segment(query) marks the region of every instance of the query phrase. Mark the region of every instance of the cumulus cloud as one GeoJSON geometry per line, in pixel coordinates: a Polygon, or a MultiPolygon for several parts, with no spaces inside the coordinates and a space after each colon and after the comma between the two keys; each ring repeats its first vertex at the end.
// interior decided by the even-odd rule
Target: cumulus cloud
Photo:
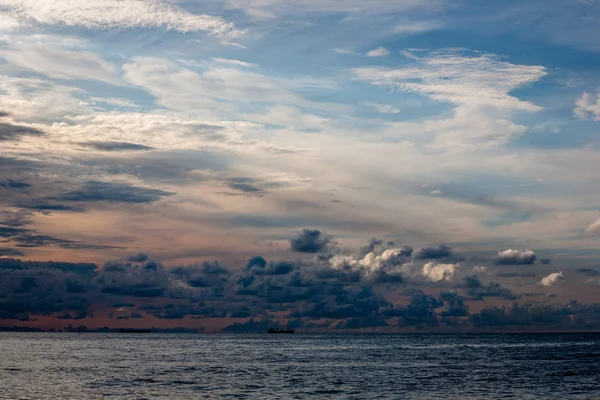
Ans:
{"type": "Polygon", "coordinates": [[[413,254],[413,258],[420,260],[427,259],[438,259],[453,256],[452,248],[443,244],[437,247],[428,247],[422,248],[415,250],[413,254]]]}
{"type": "Polygon", "coordinates": [[[422,275],[428,280],[433,282],[450,281],[454,275],[459,268],[461,264],[440,264],[433,262],[429,262],[423,266],[422,275]]]}
{"type": "Polygon", "coordinates": [[[556,285],[558,283],[564,279],[563,273],[561,272],[558,272],[550,274],[542,279],[539,284],[542,286],[548,287],[556,285]]]}
{"type": "Polygon", "coordinates": [[[304,229],[298,236],[290,241],[290,246],[293,251],[304,253],[317,253],[326,250],[331,241],[331,237],[323,233],[319,230],[304,229]]]}
{"type": "Polygon", "coordinates": [[[163,28],[186,32],[204,31],[212,35],[229,38],[241,35],[242,31],[236,29],[233,24],[225,21],[220,17],[192,14],[174,5],[170,2],[161,0],[96,0],[92,2],[75,2],[68,0],[0,0],[0,8],[6,14],[15,16],[20,22],[26,24],[32,22],[48,25],[60,25],[70,27],[81,27],[89,29],[138,28],[163,28]]]}
{"type": "Polygon", "coordinates": [[[536,254],[530,250],[522,250],[506,249],[508,250],[499,251],[495,258],[494,263],[498,265],[529,265],[534,264],[537,258],[536,254]]]}
{"type": "Polygon", "coordinates": [[[378,47],[376,48],[371,50],[366,53],[366,56],[371,57],[383,57],[389,55],[389,51],[384,47],[378,47]]]}
{"type": "Polygon", "coordinates": [[[359,273],[361,278],[372,281],[400,283],[404,280],[402,273],[407,272],[410,266],[410,256],[412,249],[408,247],[375,249],[382,242],[372,239],[369,245],[363,248],[357,256],[337,254],[329,259],[329,266],[335,270],[340,271],[350,271],[359,273]]]}
{"type": "Polygon", "coordinates": [[[586,234],[593,235],[600,233],[600,219],[598,219],[598,220],[592,223],[588,226],[586,227],[585,232],[586,234]]]}
{"type": "Polygon", "coordinates": [[[600,121],[600,92],[594,94],[586,92],[576,101],[574,112],[577,117],[584,120],[589,120],[600,121]]]}
{"type": "Polygon", "coordinates": [[[510,290],[503,287],[498,283],[494,282],[490,282],[487,284],[483,284],[481,280],[475,275],[465,277],[461,286],[465,288],[468,296],[473,300],[482,300],[486,297],[498,297],[508,299],[516,299],[519,297],[510,290]]]}

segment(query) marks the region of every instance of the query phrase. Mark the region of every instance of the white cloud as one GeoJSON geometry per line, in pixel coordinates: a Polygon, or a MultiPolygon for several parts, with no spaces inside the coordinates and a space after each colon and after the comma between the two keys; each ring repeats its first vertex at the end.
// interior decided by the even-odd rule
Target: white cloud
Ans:
{"type": "Polygon", "coordinates": [[[449,119],[444,113],[441,119],[432,118],[415,122],[401,122],[388,124],[389,135],[396,139],[404,131],[415,141],[439,149],[458,151],[503,145],[513,137],[521,135],[527,130],[526,126],[515,124],[511,119],[513,111],[537,111],[542,108],[530,102],[513,97],[510,93],[517,88],[536,81],[547,75],[543,66],[527,66],[511,64],[494,55],[478,53],[467,55],[465,50],[451,50],[428,52],[420,50],[413,50],[408,53],[410,62],[407,66],[395,69],[378,67],[357,68],[352,71],[357,80],[395,90],[418,93],[437,101],[447,102],[454,106],[454,114],[449,119]]]}
{"type": "Polygon", "coordinates": [[[586,227],[585,232],[587,234],[593,235],[599,233],[600,233],[600,219],[598,219],[598,220],[592,223],[588,226],[586,227]]]}
{"type": "Polygon", "coordinates": [[[246,115],[246,117],[254,122],[256,122],[267,125],[278,125],[293,129],[323,129],[329,123],[329,119],[312,114],[306,113],[296,107],[277,105],[263,114],[258,114],[246,115]]]}
{"type": "MultiPolygon", "coordinates": [[[[157,98],[157,104],[175,110],[187,112],[194,115],[208,116],[228,119],[239,118],[238,106],[251,103],[253,107],[265,107],[272,104],[287,105],[302,107],[314,104],[295,94],[294,90],[315,87],[323,88],[324,82],[317,80],[296,78],[290,80],[275,78],[252,71],[226,66],[207,65],[202,72],[196,72],[164,59],[145,57],[138,57],[122,67],[125,72],[124,76],[127,81],[144,88],[157,98]]],[[[325,107],[322,103],[318,103],[319,107],[325,107]]]]}
{"type": "Polygon", "coordinates": [[[527,66],[511,64],[500,60],[496,55],[479,53],[473,56],[463,56],[460,51],[449,50],[429,53],[426,57],[418,58],[414,66],[395,69],[376,67],[359,68],[352,70],[357,79],[378,86],[385,86],[400,90],[419,93],[436,100],[450,102],[457,105],[468,105],[472,107],[480,107],[484,106],[529,111],[538,111],[539,107],[529,102],[519,100],[509,94],[513,90],[539,80],[547,74],[543,66],[527,66]]]}
{"type": "Polygon", "coordinates": [[[475,266],[472,271],[476,274],[483,273],[487,272],[488,268],[484,266],[475,266]]]}
{"type": "Polygon", "coordinates": [[[254,68],[260,67],[256,64],[233,59],[217,58],[211,58],[212,61],[216,63],[221,64],[237,67],[254,68]]]}
{"type": "Polygon", "coordinates": [[[233,24],[225,21],[220,17],[192,14],[174,5],[171,1],[161,0],[95,0],[91,1],[67,0],[0,0],[0,12],[17,18],[24,23],[32,22],[50,25],[61,25],[71,27],[82,27],[90,29],[95,29],[159,27],[185,32],[203,31],[221,37],[236,37],[242,34],[233,24]]]}
{"type": "Polygon", "coordinates": [[[596,95],[586,92],[584,92],[582,96],[576,101],[574,112],[576,116],[583,120],[590,119],[596,121],[600,121],[600,92],[596,93],[596,95]]]}
{"type": "Polygon", "coordinates": [[[456,272],[460,266],[460,264],[439,264],[435,262],[429,262],[423,266],[422,275],[428,280],[434,282],[448,281],[452,279],[453,276],[456,272]]]}
{"type": "Polygon", "coordinates": [[[67,50],[50,46],[46,43],[42,45],[37,45],[29,43],[17,42],[7,49],[0,50],[0,57],[4,58],[8,63],[20,68],[31,70],[50,77],[60,79],[71,79],[98,80],[119,85],[119,81],[116,76],[116,67],[96,54],[84,51],[77,51],[67,50]]]}
{"type": "Polygon", "coordinates": [[[18,119],[28,120],[32,120],[48,119],[53,120],[64,116],[87,112],[91,111],[89,105],[76,96],[84,93],[80,89],[73,87],[59,85],[39,79],[16,78],[7,76],[0,76],[0,108],[4,111],[8,111],[18,119]]]}
{"type": "Polygon", "coordinates": [[[351,256],[340,255],[336,255],[329,261],[332,268],[337,269],[341,269],[348,266],[368,276],[375,274],[383,268],[387,266],[396,267],[397,272],[402,272],[405,260],[402,249],[396,248],[391,249],[387,249],[380,254],[379,255],[373,252],[367,254],[361,259],[357,259],[351,256]]]}
{"type": "Polygon", "coordinates": [[[564,279],[563,273],[561,272],[556,272],[558,273],[553,273],[545,277],[541,280],[539,284],[542,286],[548,287],[556,285],[558,283],[564,279]]]}
{"type": "Polygon", "coordinates": [[[286,14],[300,11],[347,12],[352,12],[359,13],[362,11],[379,12],[406,11],[413,9],[424,7],[434,4],[438,5],[442,3],[437,0],[371,0],[367,2],[363,0],[321,0],[317,1],[311,0],[228,0],[227,5],[231,8],[243,9],[252,12],[268,10],[268,14],[286,14]]]}
{"type": "Polygon", "coordinates": [[[4,14],[0,14],[0,31],[10,31],[19,27],[19,22],[17,19],[10,15],[4,14]]]}
{"type": "Polygon", "coordinates": [[[397,114],[401,112],[401,110],[391,105],[378,103],[367,102],[362,104],[365,106],[373,109],[380,113],[385,114],[397,114]]]}
{"type": "Polygon", "coordinates": [[[376,48],[371,50],[366,53],[366,56],[371,57],[383,57],[389,55],[389,51],[384,47],[378,47],[376,48]]]}
{"type": "Polygon", "coordinates": [[[354,51],[349,49],[339,48],[335,48],[331,50],[339,54],[350,55],[356,55],[358,54],[354,51]]]}
{"type": "Polygon", "coordinates": [[[421,21],[417,22],[407,22],[399,24],[394,27],[394,33],[402,35],[413,35],[429,31],[440,29],[441,25],[437,22],[429,21],[421,21]]]}

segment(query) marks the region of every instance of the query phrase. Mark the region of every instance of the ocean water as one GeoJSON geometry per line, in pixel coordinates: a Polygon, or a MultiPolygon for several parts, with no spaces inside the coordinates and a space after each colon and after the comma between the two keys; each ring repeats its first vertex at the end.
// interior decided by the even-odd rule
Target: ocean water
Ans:
{"type": "Polygon", "coordinates": [[[507,399],[600,399],[600,335],[586,334],[414,335],[340,334],[273,335],[261,334],[188,334],[0,333],[0,399],[251,399],[507,399]]]}

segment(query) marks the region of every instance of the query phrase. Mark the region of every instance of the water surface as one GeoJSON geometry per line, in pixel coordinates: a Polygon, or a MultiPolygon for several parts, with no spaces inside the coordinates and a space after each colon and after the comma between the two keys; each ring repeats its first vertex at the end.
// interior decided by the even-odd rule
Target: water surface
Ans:
{"type": "Polygon", "coordinates": [[[0,399],[185,399],[246,398],[277,399],[300,398],[329,399],[492,399],[501,398],[530,399],[600,399],[600,334],[424,335],[316,334],[277,335],[257,334],[194,334],[0,333],[0,399]]]}

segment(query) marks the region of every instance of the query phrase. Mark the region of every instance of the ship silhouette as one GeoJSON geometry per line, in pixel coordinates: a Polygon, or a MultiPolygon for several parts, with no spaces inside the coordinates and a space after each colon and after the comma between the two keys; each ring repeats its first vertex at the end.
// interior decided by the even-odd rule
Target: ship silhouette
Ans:
{"type": "Polygon", "coordinates": [[[284,329],[270,328],[268,331],[269,334],[292,334],[296,331],[293,329],[284,329]]]}

